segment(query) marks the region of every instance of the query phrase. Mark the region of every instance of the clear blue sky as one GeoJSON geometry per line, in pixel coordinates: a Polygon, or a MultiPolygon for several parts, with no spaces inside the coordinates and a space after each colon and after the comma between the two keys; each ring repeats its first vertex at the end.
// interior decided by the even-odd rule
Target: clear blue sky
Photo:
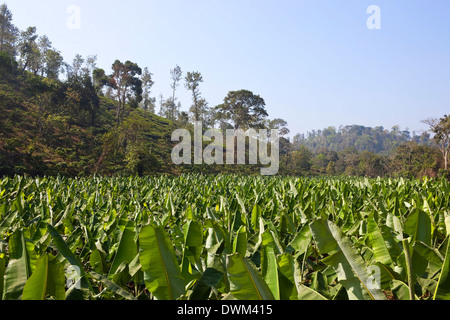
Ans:
{"type": "MultiPolygon", "coordinates": [[[[357,124],[390,128],[395,125],[418,132],[427,128],[420,120],[450,113],[450,0],[444,0],[219,0],[131,0],[127,1],[107,0],[0,0],[6,3],[12,12],[15,24],[21,29],[35,25],[39,34],[48,36],[55,48],[61,51],[66,61],[71,61],[76,53],[98,56],[98,66],[108,71],[115,59],[130,60],[148,68],[154,75],[153,96],[170,96],[169,70],[178,64],[185,71],[201,71],[205,81],[200,89],[211,106],[221,103],[228,91],[246,89],[260,95],[265,99],[270,118],[285,118],[293,134],[334,126],[357,124]],[[381,10],[381,30],[369,30],[365,24],[370,15],[366,12],[369,5],[378,5],[381,10]],[[80,7],[81,27],[78,31],[67,28],[67,9],[71,4],[80,7]]],[[[178,96],[185,110],[190,106],[190,94],[180,85],[178,96]]]]}

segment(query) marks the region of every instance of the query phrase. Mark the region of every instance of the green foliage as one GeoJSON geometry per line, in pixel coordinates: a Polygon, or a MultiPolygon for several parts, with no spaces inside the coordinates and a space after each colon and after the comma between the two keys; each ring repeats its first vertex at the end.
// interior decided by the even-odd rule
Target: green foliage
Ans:
{"type": "Polygon", "coordinates": [[[190,174],[177,177],[99,177],[83,178],[49,177],[33,178],[20,176],[0,179],[0,270],[2,298],[7,300],[26,299],[127,299],[190,300],[255,299],[284,300],[411,299],[430,300],[447,299],[450,293],[448,284],[450,219],[448,195],[450,188],[447,180],[427,180],[340,178],[331,179],[220,175],[208,176],[190,174]]]}
{"type": "Polygon", "coordinates": [[[246,90],[240,90],[238,91],[230,91],[224,99],[223,103],[215,108],[218,116],[218,119],[223,121],[233,128],[235,129],[262,128],[264,122],[268,116],[268,114],[265,108],[265,103],[264,99],[250,91],[246,90]]]}
{"type": "Polygon", "coordinates": [[[0,80],[5,80],[9,77],[8,76],[12,75],[16,72],[18,65],[14,58],[9,55],[8,53],[4,51],[0,51],[0,80]]]}
{"type": "Polygon", "coordinates": [[[305,134],[297,134],[294,138],[293,146],[297,147],[301,145],[306,146],[314,152],[318,152],[322,149],[337,152],[342,151],[350,147],[353,147],[360,152],[367,151],[377,154],[386,155],[393,151],[397,147],[409,141],[413,141],[425,145],[431,146],[431,140],[428,133],[424,133],[420,136],[413,134],[406,130],[401,131],[397,125],[390,130],[380,127],[371,128],[359,125],[342,126],[338,129],[331,127],[321,130],[314,130],[305,134]]]}

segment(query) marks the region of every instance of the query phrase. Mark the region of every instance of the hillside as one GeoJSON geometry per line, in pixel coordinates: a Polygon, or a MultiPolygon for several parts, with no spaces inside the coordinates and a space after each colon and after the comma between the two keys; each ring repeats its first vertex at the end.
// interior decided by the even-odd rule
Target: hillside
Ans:
{"type": "Polygon", "coordinates": [[[91,110],[82,102],[83,88],[56,80],[52,80],[27,73],[19,75],[14,68],[10,73],[3,73],[0,82],[0,164],[0,175],[22,174],[27,173],[33,175],[51,175],[55,174],[76,175],[131,173],[135,170],[142,174],[158,171],[170,173],[174,169],[168,166],[171,148],[170,134],[175,126],[168,120],[140,110],[135,110],[128,107],[125,111],[126,119],[117,128],[114,113],[115,101],[96,94],[88,104],[96,107],[91,110]],[[142,163],[150,164],[143,167],[142,163]]]}
{"type": "MultiPolygon", "coordinates": [[[[174,122],[146,111],[127,105],[121,123],[117,124],[115,115],[117,102],[94,90],[90,75],[80,75],[65,81],[53,80],[27,72],[21,73],[13,61],[2,61],[3,70],[0,84],[0,175],[12,175],[16,174],[84,176],[93,174],[114,175],[180,174],[186,172],[255,174],[259,166],[230,165],[199,166],[189,165],[177,166],[172,163],[171,154],[174,144],[171,140],[171,135],[174,130],[183,126],[192,129],[188,123],[174,122]]],[[[318,132],[305,138],[297,135],[293,142],[282,139],[280,147],[280,175],[305,175],[408,176],[436,175],[442,166],[437,149],[429,146],[430,142],[424,134],[421,141],[398,133],[356,126],[350,130],[337,132],[330,129],[318,132]],[[370,142],[378,141],[379,145],[390,146],[381,150],[368,148],[377,145],[370,142]]]]}
{"type": "MultiPolygon", "coordinates": [[[[171,135],[175,129],[186,128],[192,131],[192,126],[187,119],[180,116],[172,121],[143,110],[142,106],[131,101],[124,105],[119,119],[117,115],[118,102],[99,88],[91,70],[70,73],[66,79],[52,79],[21,69],[16,61],[4,54],[0,54],[0,175],[12,175],[16,174],[81,176],[94,175],[129,175],[178,174],[189,172],[212,174],[224,173],[241,174],[258,174],[260,165],[240,165],[173,165],[171,154],[175,143],[171,142],[171,135]]],[[[302,176],[326,175],[349,176],[403,176],[410,177],[437,176],[443,166],[442,157],[427,135],[418,136],[394,129],[389,131],[379,127],[373,129],[360,126],[347,126],[338,130],[331,128],[311,133],[307,136],[297,135],[292,141],[282,138],[280,142],[280,163],[279,174],[302,176]]]]}

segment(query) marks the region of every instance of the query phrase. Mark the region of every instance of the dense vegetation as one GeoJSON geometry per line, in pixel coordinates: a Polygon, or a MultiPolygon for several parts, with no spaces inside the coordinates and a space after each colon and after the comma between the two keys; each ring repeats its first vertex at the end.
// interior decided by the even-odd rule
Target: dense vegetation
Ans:
{"type": "Polygon", "coordinates": [[[12,15],[5,4],[0,6],[0,300],[114,300],[412,300],[450,300],[450,191],[448,165],[450,134],[450,116],[426,120],[431,132],[418,135],[396,127],[391,130],[354,125],[315,131],[289,139],[288,124],[284,119],[270,119],[263,97],[246,89],[230,91],[219,106],[210,106],[202,96],[200,87],[204,80],[200,71],[184,73],[178,65],[171,70],[171,97],[152,97],[153,73],[130,61],[113,61],[110,70],[98,69],[95,56],[77,56],[69,64],[47,37],[38,35],[36,26],[20,31],[12,22],[12,15]],[[280,170],[278,176],[264,177],[259,175],[259,165],[174,165],[171,159],[173,130],[183,128],[193,131],[193,122],[202,122],[204,129],[275,129],[280,135],[280,170]],[[185,112],[177,97],[181,83],[192,95],[192,104],[185,112]]]}
{"type": "Polygon", "coordinates": [[[431,300],[450,299],[449,269],[450,257],[448,238],[450,234],[449,200],[450,186],[447,180],[423,180],[348,178],[336,179],[229,176],[182,175],[178,177],[112,178],[5,178],[0,180],[0,280],[0,295],[5,299],[97,299],[220,300],[224,299],[255,300],[321,300],[412,299],[431,300]]]}
{"type": "Polygon", "coordinates": [[[430,121],[433,137],[428,132],[418,136],[395,126],[390,132],[381,127],[371,128],[355,125],[321,130],[287,139],[289,133],[288,124],[284,119],[271,119],[266,111],[264,98],[248,90],[229,91],[222,104],[212,106],[202,97],[200,87],[204,80],[199,71],[184,73],[179,65],[170,70],[172,96],[158,98],[152,97],[153,75],[149,70],[129,61],[113,61],[110,72],[96,67],[96,56],[83,57],[78,54],[69,64],[45,35],[40,37],[35,26],[21,31],[12,23],[12,14],[4,3],[0,9],[0,175],[28,174],[33,175],[50,175],[59,174],[69,176],[100,174],[105,175],[141,175],[161,173],[178,174],[185,172],[221,173],[257,173],[254,166],[174,166],[170,160],[172,147],[171,134],[175,128],[187,128],[191,130],[193,121],[201,121],[205,128],[265,128],[278,130],[281,137],[280,174],[293,175],[368,176],[415,177],[447,175],[448,148],[449,118],[445,116],[440,122],[430,121]],[[182,84],[192,95],[192,105],[184,112],[176,96],[182,84]]]}

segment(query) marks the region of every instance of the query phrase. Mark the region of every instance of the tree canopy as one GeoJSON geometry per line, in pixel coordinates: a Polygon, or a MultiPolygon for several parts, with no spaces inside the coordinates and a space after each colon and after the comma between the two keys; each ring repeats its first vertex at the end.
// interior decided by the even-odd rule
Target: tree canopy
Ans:
{"type": "Polygon", "coordinates": [[[264,128],[264,122],[267,118],[268,114],[265,108],[266,105],[264,99],[248,90],[240,90],[238,91],[230,91],[224,99],[224,102],[216,107],[216,111],[219,119],[223,120],[230,125],[236,130],[238,129],[255,128],[264,128]]]}

